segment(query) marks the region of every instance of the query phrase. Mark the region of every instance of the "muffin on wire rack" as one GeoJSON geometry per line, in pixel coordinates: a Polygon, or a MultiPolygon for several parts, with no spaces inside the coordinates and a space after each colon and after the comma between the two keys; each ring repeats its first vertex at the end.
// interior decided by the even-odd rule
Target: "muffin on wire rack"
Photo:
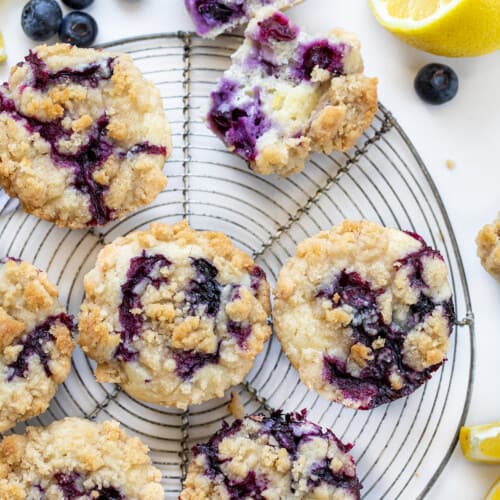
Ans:
{"type": "Polygon", "coordinates": [[[293,414],[276,412],[269,416],[255,415],[236,421],[231,425],[226,424],[206,443],[195,446],[180,500],[252,499],[324,499],[359,500],[361,486],[356,474],[355,462],[349,452],[352,446],[343,444],[332,432],[306,420],[305,412],[293,414]]]}
{"type": "Polygon", "coordinates": [[[262,349],[271,332],[267,320],[270,313],[270,291],[264,272],[255,264],[250,256],[235,248],[230,239],[221,233],[193,230],[184,221],[172,225],[152,224],[148,230],[131,233],[104,247],[99,254],[95,268],[84,279],[85,297],[79,317],[80,343],[85,353],[97,362],[96,377],[98,381],[118,383],[127,392],[138,399],[166,406],[182,408],[222,396],[230,386],[240,383],[251,368],[255,357],[262,349]]]}
{"type": "Polygon", "coordinates": [[[0,261],[0,433],[20,422],[43,413],[48,407],[58,387],[68,376],[71,366],[71,357],[74,347],[72,332],[74,328],[74,320],[58,302],[58,288],[48,281],[47,275],[29,263],[12,258],[5,258],[0,261]]]}
{"type": "Polygon", "coordinates": [[[151,465],[151,461],[147,454],[148,449],[138,438],[127,436],[119,427],[118,423],[110,421],[97,424],[80,418],[65,418],[46,427],[28,427],[26,434],[6,436],[0,443],[0,498],[5,500],[44,499],[68,499],[123,500],[127,499],[148,500],[163,500],[164,494],[160,481],[161,475],[160,471],[151,465]]]}
{"type": "Polygon", "coordinates": [[[211,95],[207,123],[211,130],[220,137],[229,149],[249,162],[251,169],[258,173],[287,176],[301,171],[309,154],[315,151],[328,153],[347,150],[352,147],[371,122],[377,110],[377,79],[364,76],[359,41],[355,36],[341,30],[334,30],[326,34],[310,35],[294,25],[283,13],[265,7],[248,25],[243,43],[232,57],[232,64],[219,81],[211,95]]]}
{"type": "Polygon", "coordinates": [[[66,44],[34,47],[21,63],[12,68],[8,82],[0,87],[0,185],[11,197],[17,197],[25,211],[69,229],[103,225],[112,220],[122,218],[129,213],[153,201],[168,182],[162,171],[166,159],[172,150],[169,125],[166,120],[159,92],[152,83],[145,80],[128,55],[74,47],[66,44]]]}
{"type": "Polygon", "coordinates": [[[280,272],[275,290],[274,326],[283,349],[298,372],[304,384],[326,398],[356,409],[369,409],[410,394],[426,381],[445,361],[455,317],[446,264],[438,251],[430,248],[420,236],[365,221],[346,221],[300,243],[295,256],[286,263],[280,272]]]}

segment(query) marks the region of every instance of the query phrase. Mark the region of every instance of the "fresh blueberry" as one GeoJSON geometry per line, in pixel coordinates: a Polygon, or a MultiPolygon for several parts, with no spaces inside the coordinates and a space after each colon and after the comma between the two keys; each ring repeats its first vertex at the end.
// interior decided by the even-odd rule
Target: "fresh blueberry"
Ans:
{"type": "Polygon", "coordinates": [[[82,9],[86,8],[92,4],[94,0],[62,0],[64,4],[73,9],[82,9]]]}
{"type": "Polygon", "coordinates": [[[21,24],[23,29],[27,36],[37,41],[44,41],[50,38],[58,32],[63,16],[62,11],[56,0],[30,0],[23,8],[21,19],[21,24]]]}
{"type": "Polygon", "coordinates": [[[418,73],[415,79],[414,85],[417,93],[421,99],[430,104],[437,105],[447,102],[454,98],[457,93],[459,84],[457,74],[449,67],[443,64],[432,63],[423,67],[418,73]]]}
{"type": "Polygon", "coordinates": [[[88,47],[92,45],[96,38],[98,31],[97,23],[93,17],[84,12],[75,11],[68,13],[63,19],[59,31],[59,39],[64,42],[81,47],[88,47]]]}

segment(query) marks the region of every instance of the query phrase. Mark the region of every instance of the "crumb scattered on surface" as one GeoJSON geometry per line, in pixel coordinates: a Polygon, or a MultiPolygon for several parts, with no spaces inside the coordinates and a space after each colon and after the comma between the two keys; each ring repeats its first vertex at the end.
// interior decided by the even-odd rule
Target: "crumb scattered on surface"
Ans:
{"type": "Polygon", "coordinates": [[[242,403],[241,399],[238,393],[232,390],[231,395],[231,399],[228,405],[228,410],[232,416],[236,419],[243,419],[245,415],[244,407],[242,403]]]}
{"type": "Polygon", "coordinates": [[[454,169],[456,166],[456,165],[455,161],[449,159],[447,160],[446,161],[446,167],[450,170],[454,169]]]}

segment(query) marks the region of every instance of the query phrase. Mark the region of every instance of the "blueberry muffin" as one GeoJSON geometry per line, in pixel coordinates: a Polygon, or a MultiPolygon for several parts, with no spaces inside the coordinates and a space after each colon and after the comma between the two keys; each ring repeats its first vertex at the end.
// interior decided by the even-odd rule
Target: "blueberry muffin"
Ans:
{"type": "Polygon", "coordinates": [[[79,317],[80,336],[79,342],[85,352],[98,363],[96,374],[98,381],[119,383],[125,391],[141,400],[184,409],[188,406],[221,396],[227,388],[241,382],[251,368],[254,358],[262,349],[271,332],[267,322],[270,311],[269,287],[264,273],[249,256],[234,247],[230,239],[220,233],[196,231],[189,228],[185,221],[174,225],[152,224],[148,231],[136,232],[116,240],[101,251],[94,269],[86,275],[84,282],[86,296],[79,317]]]}
{"type": "Polygon", "coordinates": [[[287,8],[302,1],[303,0],[185,0],[186,7],[195,25],[197,33],[202,36],[209,38],[213,38],[226,31],[232,30],[241,25],[245,24],[258,13],[261,8],[265,6],[271,6],[277,10],[287,8]]]}
{"type": "Polygon", "coordinates": [[[0,500],[40,500],[45,499],[64,500],[90,499],[101,500],[163,500],[164,494],[160,484],[161,472],[153,467],[147,454],[148,448],[137,438],[128,437],[119,427],[118,423],[110,421],[97,424],[78,418],[65,418],[46,427],[28,427],[25,435],[11,435],[0,441],[0,500]]]}
{"type": "Polygon", "coordinates": [[[27,212],[65,227],[74,228],[102,225],[111,220],[121,218],[132,211],[151,202],[166,185],[166,179],[162,171],[165,160],[171,151],[170,132],[164,113],[159,92],[152,83],[145,80],[128,55],[78,48],[65,44],[33,48],[24,61],[12,68],[8,82],[0,87],[0,184],[10,196],[17,197],[27,212]]]}
{"type": "Polygon", "coordinates": [[[180,500],[217,499],[321,499],[350,500],[359,499],[361,486],[357,478],[354,460],[349,454],[351,447],[340,442],[330,430],[324,430],[317,425],[306,420],[305,412],[298,414],[283,414],[276,412],[269,417],[257,415],[235,421],[231,426],[226,424],[205,444],[197,445],[193,450],[194,456],[190,464],[183,491],[180,496],[180,500]]]}
{"type": "Polygon", "coordinates": [[[490,274],[500,280],[500,212],[495,222],[484,226],[479,233],[476,240],[477,244],[477,252],[483,266],[490,274]]]}
{"type": "Polygon", "coordinates": [[[300,243],[295,256],[288,261],[280,272],[275,292],[274,326],[281,344],[304,384],[326,398],[354,409],[369,409],[410,394],[428,379],[444,363],[455,317],[446,264],[439,252],[429,247],[419,235],[366,222],[345,222],[300,243]]]}
{"type": "Polygon", "coordinates": [[[58,301],[58,288],[48,281],[47,275],[30,264],[13,258],[0,259],[0,433],[14,426],[19,422],[40,414],[46,410],[58,387],[68,376],[71,366],[71,357],[74,346],[72,335],[74,324],[73,318],[67,314],[58,301]]]}
{"type": "Polygon", "coordinates": [[[281,176],[287,176],[303,170],[305,160],[313,150],[327,153],[352,147],[362,133],[370,124],[377,109],[377,80],[364,76],[359,43],[355,36],[337,29],[325,35],[308,35],[281,13],[265,8],[248,25],[244,42],[232,57],[232,65],[224,74],[211,94],[207,122],[212,131],[221,138],[229,149],[248,161],[253,170],[261,174],[275,173],[281,176]]]}

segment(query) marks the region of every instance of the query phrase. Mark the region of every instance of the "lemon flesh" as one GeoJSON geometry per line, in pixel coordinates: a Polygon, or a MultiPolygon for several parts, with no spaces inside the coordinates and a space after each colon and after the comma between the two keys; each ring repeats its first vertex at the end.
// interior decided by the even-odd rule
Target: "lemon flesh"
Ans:
{"type": "Polygon", "coordinates": [[[485,500],[500,500],[500,477],[493,485],[486,495],[485,500]]]}
{"type": "Polygon", "coordinates": [[[500,422],[490,424],[467,427],[462,427],[460,434],[460,445],[465,458],[471,461],[487,463],[500,463],[500,422]]]}
{"type": "Polygon", "coordinates": [[[370,6],[380,24],[407,43],[419,49],[439,55],[454,57],[479,56],[500,49],[500,0],[369,0],[370,6]]]}
{"type": "Polygon", "coordinates": [[[0,31],[0,63],[6,60],[7,58],[7,56],[4,48],[3,39],[2,33],[0,31]]]}

